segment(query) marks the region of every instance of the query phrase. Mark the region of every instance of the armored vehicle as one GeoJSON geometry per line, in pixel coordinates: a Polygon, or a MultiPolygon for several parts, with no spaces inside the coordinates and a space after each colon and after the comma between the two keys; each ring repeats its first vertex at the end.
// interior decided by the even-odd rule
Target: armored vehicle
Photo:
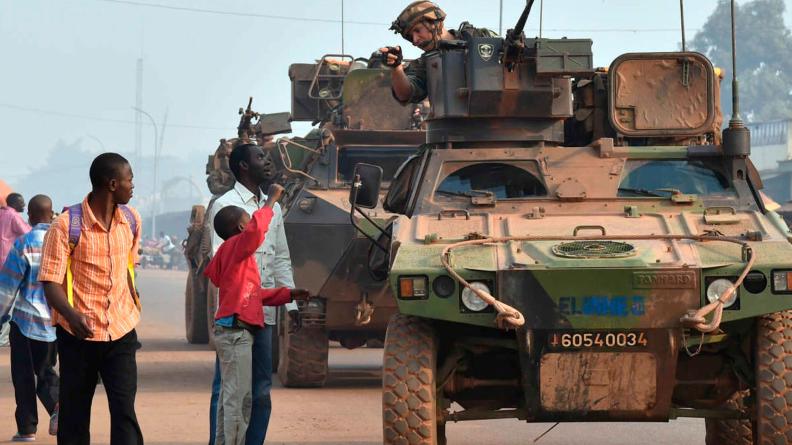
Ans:
{"type": "MultiPolygon", "coordinates": [[[[680,417],[706,418],[707,444],[791,443],[792,439],[792,250],[788,226],[760,200],[761,181],[751,163],[749,134],[736,115],[721,133],[717,73],[706,56],[691,52],[624,54],[606,69],[593,69],[590,39],[526,39],[521,32],[531,1],[517,25],[506,37],[441,41],[438,49],[426,55],[431,112],[425,123],[427,140],[420,153],[407,161],[392,180],[383,208],[402,216],[382,232],[388,254],[372,248],[369,264],[375,276],[385,276],[397,299],[399,313],[390,321],[385,341],[382,402],[385,444],[444,444],[447,422],[513,417],[530,422],[638,421],[661,422],[680,417]]],[[[350,200],[363,208],[376,205],[381,171],[377,166],[358,164],[350,200]]]]}
{"type": "MultiPolygon", "coordinates": [[[[217,302],[217,290],[203,275],[203,269],[208,262],[211,245],[211,238],[205,217],[208,208],[201,203],[193,206],[187,231],[188,235],[184,243],[184,252],[188,265],[188,274],[185,291],[185,328],[187,340],[192,344],[210,343],[217,302]]],[[[217,198],[234,187],[235,181],[227,160],[234,146],[241,143],[254,143],[268,148],[268,152],[272,151],[272,135],[291,132],[288,113],[259,114],[252,110],[252,98],[250,98],[246,109],[239,108],[240,119],[237,138],[221,139],[215,152],[209,156],[206,164],[207,186],[212,196],[208,206],[217,198]]]]}
{"type": "Polygon", "coordinates": [[[276,163],[285,176],[284,224],[293,266],[296,285],[319,297],[301,306],[302,329],[290,333],[283,313],[278,327],[279,349],[278,377],[284,385],[292,387],[322,386],[326,380],[329,341],[337,341],[347,349],[383,342],[388,319],[396,312],[396,303],[386,283],[371,276],[365,263],[373,246],[366,238],[377,234],[369,229],[358,233],[354,226],[371,225],[367,219],[384,224],[394,216],[376,207],[350,218],[351,206],[346,198],[351,187],[353,167],[359,162],[375,164],[384,170],[383,179],[387,184],[399,165],[423,143],[425,137],[420,128],[420,108],[400,105],[391,98],[389,70],[370,67],[376,62],[339,55],[326,55],[316,63],[291,65],[289,71],[292,84],[292,120],[318,123],[318,127],[303,140],[283,139],[277,142],[276,163]]]}

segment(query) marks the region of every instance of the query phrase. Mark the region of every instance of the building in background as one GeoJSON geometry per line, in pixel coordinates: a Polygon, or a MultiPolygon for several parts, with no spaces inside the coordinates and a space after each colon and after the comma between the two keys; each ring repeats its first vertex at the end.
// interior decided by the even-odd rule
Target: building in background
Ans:
{"type": "Polygon", "coordinates": [[[788,211],[792,210],[792,136],[792,118],[780,120],[748,124],[751,134],[751,159],[759,171],[764,183],[764,192],[770,197],[781,205],[783,210],[788,211]]]}

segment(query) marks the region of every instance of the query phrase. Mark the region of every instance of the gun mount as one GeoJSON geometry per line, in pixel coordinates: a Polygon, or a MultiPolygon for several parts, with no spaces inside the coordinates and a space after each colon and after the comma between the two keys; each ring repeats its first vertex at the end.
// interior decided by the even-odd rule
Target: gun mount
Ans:
{"type": "Polygon", "coordinates": [[[564,120],[572,116],[572,76],[591,76],[594,72],[592,65],[591,39],[519,39],[521,43],[515,44],[500,38],[473,37],[466,40],[446,42],[436,51],[427,56],[428,94],[432,108],[427,120],[427,142],[431,144],[450,143],[457,146],[467,143],[493,142],[523,142],[535,144],[560,144],[564,142],[564,120]]]}

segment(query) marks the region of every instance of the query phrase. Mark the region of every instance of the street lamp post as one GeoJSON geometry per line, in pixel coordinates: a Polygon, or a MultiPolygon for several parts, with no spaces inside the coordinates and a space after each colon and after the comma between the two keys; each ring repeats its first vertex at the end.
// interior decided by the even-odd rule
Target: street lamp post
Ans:
{"type": "Polygon", "coordinates": [[[152,208],[151,231],[151,235],[154,239],[156,236],[156,224],[157,202],[158,171],[159,152],[158,141],[158,127],[153,117],[145,111],[137,107],[132,107],[133,109],[146,116],[150,120],[154,130],[154,162],[153,181],[154,183],[152,195],[152,208]]]}

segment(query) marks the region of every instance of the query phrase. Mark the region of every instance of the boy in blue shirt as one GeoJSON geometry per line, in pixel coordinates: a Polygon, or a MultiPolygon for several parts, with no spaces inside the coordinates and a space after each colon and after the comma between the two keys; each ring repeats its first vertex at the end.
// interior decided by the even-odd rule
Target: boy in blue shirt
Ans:
{"type": "Polygon", "coordinates": [[[43,239],[53,217],[51,198],[44,195],[35,195],[28,204],[28,215],[32,230],[15,241],[4,264],[0,270],[0,325],[10,321],[11,373],[15,392],[17,433],[11,441],[20,442],[35,441],[38,422],[36,396],[40,399],[50,416],[49,431],[51,435],[57,434],[57,409],[59,380],[54,368],[56,358],[55,329],[51,324],[50,310],[45,297],[42,285],[37,280],[43,239]]]}

